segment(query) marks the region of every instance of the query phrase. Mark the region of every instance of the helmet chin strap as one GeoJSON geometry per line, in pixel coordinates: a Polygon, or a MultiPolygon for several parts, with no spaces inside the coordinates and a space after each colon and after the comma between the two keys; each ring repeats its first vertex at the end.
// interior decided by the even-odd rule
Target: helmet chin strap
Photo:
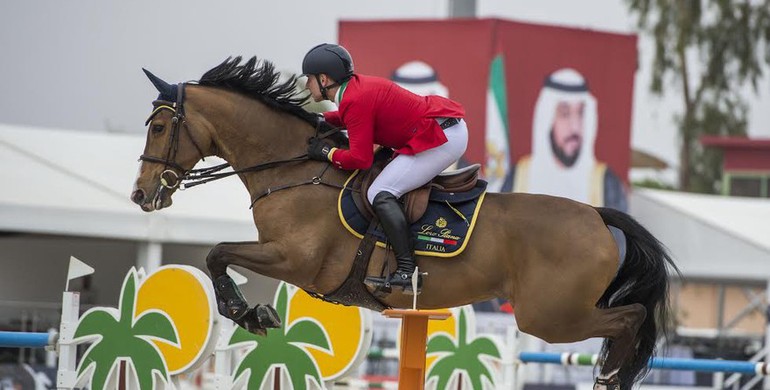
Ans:
{"type": "Polygon", "coordinates": [[[318,74],[314,74],[315,77],[319,86],[321,93],[322,96],[324,100],[332,100],[328,97],[327,93],[327,89],[335,87],[339,85],[340,84],[336,82],[332,84],[327,86],[323,86],[321,82],[320,77],[318,74]]]}

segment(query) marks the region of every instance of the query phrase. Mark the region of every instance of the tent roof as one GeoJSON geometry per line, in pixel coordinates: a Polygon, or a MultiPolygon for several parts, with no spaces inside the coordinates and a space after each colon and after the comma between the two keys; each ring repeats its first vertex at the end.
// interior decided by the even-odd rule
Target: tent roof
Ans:
{"type": "Polygon", "coordinates": [[[707,195],[636,188],[631,199],[631,213],[665,244],[686,276],[692,276],[723,279],[727,278],[765,280],[770,279],[770,231],[770,200],[766,199],[707,195]]]}
{"type": "MultiPolygon", "coordinates": [[[[210,244],[222,241],[255,240],[257,235],[249,209],[249,194],[238,179],[233,177],[175,194],[173,207],[152,213],[145,213],[129,200],[138,166],[137,158],[144,148],[144,136],[0,125],[0,177],[4,190],[0,192],[0,230],[11,231],[166,242],[210,244]]],[[[217,159],[207,159],[202,165],[213,165],[223,162],[217,159]]]]}

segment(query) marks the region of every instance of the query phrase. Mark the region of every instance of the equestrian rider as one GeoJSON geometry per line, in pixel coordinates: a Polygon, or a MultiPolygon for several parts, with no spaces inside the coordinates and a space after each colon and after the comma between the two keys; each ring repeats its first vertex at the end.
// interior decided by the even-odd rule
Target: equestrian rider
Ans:
{"type": "Polygon", "coordinates": [[[397,269],[385,278],[369,278],[386,286],[411,289],[412,274],[415,270],[414,247],[408,222],[398,199],[408,192],[424,185],[461,157],[466,149],[468,136],[463,107],[457,102],[438,96],[420,96],[410,92],[387,79],[355,73],[351,55],[344,47],[333,44],[322,44],[312,48],[303,58],[302,71],[308,77],[307,85],[313,99],[317,102],[328,99],[337,105],[338,111],[324,112],[324,120],[333,125],[348,128],[350,149],[335,148],[318,139],[312,141],[308,150],[309,159],[327,161],[344,170],[367,169],[373,164],[374,144],[393,149],[396,156],[372,183],[367,195],[393,249],[397,263],[397,269]]]}

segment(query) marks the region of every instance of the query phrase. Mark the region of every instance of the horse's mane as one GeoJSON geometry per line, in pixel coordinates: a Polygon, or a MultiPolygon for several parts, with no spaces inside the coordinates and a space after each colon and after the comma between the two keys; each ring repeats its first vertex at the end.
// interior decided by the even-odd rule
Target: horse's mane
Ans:
{"type": "Polygon", "coordinates": [[[308,112],[301,107],[306,103],[309,95],[296,90],[297,77],[293,76],[282,82],[280,80],[280,73],[276,71],[273,63],[265,60],[261,61],[254,57],[242,64],[242,56],[228,58],[220,64],[206,72],[197,83],[203,86],[219,87],[235,91],[258,100],[267,105],[290,113],[314,124],[316,120],[314,114],[308,112]]]}
{"type": "MultiPolygon", "coordinates": [[[[260,61],[255,55],[241,65],[242,56],[228,58],[220,64],[205,73],[197,83],[202,86],[219,87],[235,91],[257,100],[270,107],[289,113],[302,119],[315,126],[318,121],[318,116],[305,110],[301,107],[308,102],[309,94],[296,90],[297,76],[292,76],[282,82],[279,73],[272,62],[264,60],[260,61]]],[[[322,122],[323,127],[319,130],[323,133],[331,129],[328,124],[322,122]]],[[[337,134],[331,138],[337,141],[343,141],[337,139],[337,134]]]]}

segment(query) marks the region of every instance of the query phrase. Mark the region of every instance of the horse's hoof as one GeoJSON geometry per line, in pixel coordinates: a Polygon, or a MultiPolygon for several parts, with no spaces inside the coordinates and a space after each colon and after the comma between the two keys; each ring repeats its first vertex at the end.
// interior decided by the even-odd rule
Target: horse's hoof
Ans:
{"type": "Polygon", "coordinates": [[[269,305],[258,305],[253,308],[245,315],[235,322],[241,327],[253,334],[262,336],[266,336],[268,328],[281,328],[281,320],[274,308],[269,305]]]}
{"type": "Polygon", "coordinates": [[[255,314],[256,320],[260,327],[265,328],[281,328],[281,320],[277,312],[273,307],[269,305],[257,305],[252,309],[255,314]]]}

